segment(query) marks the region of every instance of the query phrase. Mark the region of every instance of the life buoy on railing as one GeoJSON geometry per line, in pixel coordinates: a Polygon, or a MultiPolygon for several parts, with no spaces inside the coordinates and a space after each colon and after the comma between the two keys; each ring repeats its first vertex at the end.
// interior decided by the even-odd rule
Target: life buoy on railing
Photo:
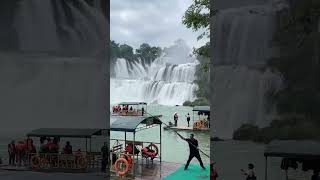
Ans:
{"type": "Polygon", "coordinates": [[[205,127],[205,121],[201,120],[201,128],[205,127]]]}
{"type": "Polygon", "coordinates": [[[126,160],[128,161],[129,167],[130,168],[132,168],[133,164],[133,159],[130,155],[124,154],[122,155],[124,155],[126,160]]]}
{"type": "Polygon", "coordinates": [[[39,156],[35,155],[31,157],[31,166],[32,168],[37,169],[40,167],[41,160],[39,156]]]}
{"type": "Polygon", "coordinates": [[[76,160],[78,161],[76,162],[79,168],[80,167],[82,169],[88,168],[87,167],[87,161],[84,157],[80,157],[76,160]]]}
{"type": "Polygon", "coordinates": [[[129,170],[129,166],[130,166],[128,161],[124,158],[118,158],[120,159],[116,159],[118,160],[116,161],[114,166],[117,173],[121,176],[125,175],[129,170]]]}
{"type": "Polygon", "coordinates": [[[40,168],[46,168],[49,164],[49,160],[48,162],[47,158],[40,158],[40,168]]]}
{"type": "Polygon", "coordinates": [[[195,122],[194,124],[194,128],[197,129],[201,128],[200,127],[200,123],[199,122],[195,122]]]}

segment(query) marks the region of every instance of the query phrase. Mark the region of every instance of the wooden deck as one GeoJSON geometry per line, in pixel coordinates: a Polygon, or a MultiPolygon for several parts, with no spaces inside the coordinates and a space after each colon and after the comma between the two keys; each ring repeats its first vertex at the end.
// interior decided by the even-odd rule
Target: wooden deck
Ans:
{"type": "Polygon", "coordinates": [[[177,170],[182,164],[177,163],[163,162],[160,165],[160,162],[155,160],[152,164],[150,160],[147,164],[146,164],[145,160],[143,164],[142,164],[140,159],[139,162],[135,165],[134,170],[135,168],[135,177],[133,177],[130,173],[127,177],[123,178],[118,177],[120,176],[115,176],[115,173],[111,173],[111,180],[154,180],[159,179],[159,180],[169,175],[177,170]]]}
{"type": "Polygon", "coordinates": [[[164,129],[165,130],[171,129],[174,130],[190,131],[210,131],[210,128],[193,129],[193,127],[183,126],[172,126],[168,127],[170,126],[165,126],[164,129]]]}

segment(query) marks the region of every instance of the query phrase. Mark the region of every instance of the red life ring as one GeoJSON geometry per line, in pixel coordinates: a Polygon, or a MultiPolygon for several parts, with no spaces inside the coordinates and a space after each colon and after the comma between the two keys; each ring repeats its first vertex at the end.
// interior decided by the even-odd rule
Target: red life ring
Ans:
{"type": "Polygon", "coordinates": [[[129,154],[133,154],[133,146],[134,145],[130,144],[125,147],[125,151],[129,153],[129,154]]]}
{"type": "Polygon", "coordinates": [[[87,167],[87,162],[85,158],[80,156],[77,160],[77,165],[82,169],[88,168],[87,167]]]}
{"type": "Polygon", "coordinates": [[[194,124],[194,128],[197,129],[199,128],[199,122],[195,122],[194,124]]]}
{"type": "Polygon", "coordinates": [[[130,156],[126,154],[124,154],[126,160],[128,161],[129,167],[131,170],[133,163],[133,158],[130,156]]]}
{"type": "Polygon", "coordinates": [[[40,168],[47,168],[49,164],[49,162],[47,158],[40,158],[40,168]]]}
{"type": "Polygon", "coordinates": [[[151,143],[148,147],[142,149],[142,153],[148,157],[154,158],[158,155],[159,151],[157,146],[155,144],[151,143]],[[150,152],[147,150],[152,148],[150,147],[154,147],[154,151],[153,149],[154,152],[150,152]]]}
{"type": "Polygon", "coordinates": [[[37,169],[40,167],[41,160],[40,157],[35,155],[36,156],[32,156],[31,159],[31,164],[32,168],[37,169]]]}
{"type": "Polygon", "coordinates": [[[124,158],[119,158],[118,160],[117,158],[117,162],[116,160],[114,167],[115,165],[115,169],[120,176],[122,176],[126,174],[129,170],[129,166],[130,166],[128,161],[124,158]],[[124,169],[120,170],[120,165],[121,167],[124,163],[125,167],[124,169]]]}

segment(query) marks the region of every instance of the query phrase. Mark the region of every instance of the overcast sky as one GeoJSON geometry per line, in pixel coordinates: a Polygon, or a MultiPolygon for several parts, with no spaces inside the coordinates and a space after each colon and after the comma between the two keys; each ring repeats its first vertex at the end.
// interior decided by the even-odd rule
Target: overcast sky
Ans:
{"type": "Polygon", "coordinates": [[[197,36],[202,32],[194,32],[190,29],[187,29],[181,22],[185,11],[191,4],[193,0],[111,0],[111,6],[110,10],[111,20],[111,40],[114,40],[118,43],[125,43],[136,48],[141,44],[145,42],[153,46],[167,47],[173,44],[176,39],[184,39],[190,47],[199,47],[205,43],[202,41],[197,41],[197,36]]]}

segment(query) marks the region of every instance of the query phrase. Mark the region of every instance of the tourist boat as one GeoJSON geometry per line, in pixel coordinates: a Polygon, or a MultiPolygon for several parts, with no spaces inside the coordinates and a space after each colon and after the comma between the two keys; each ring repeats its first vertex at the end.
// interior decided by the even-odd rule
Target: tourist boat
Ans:
{"type": "MultiPolygon", "coordinates": [[[[192,125],[189,127],[185,125],[183,126],[175,126],[171,123],[168,125],[164,126],[165,131],[166,130],[169,129],[176,130],[195,131],[209,131],[210,129],[210,106],[196,106],[194,107],[193,108],[193,116],[192,125]]],[[[178,122],[184,121],[186,120],[183,120],[179,119],[178,122]]]]}
{"type": "Polygon", "coordinates": [[[147,111],[147,103],[145,102],[122,102],[112,107],[112,115],[117,116],[145,116],[147,111]]]}

